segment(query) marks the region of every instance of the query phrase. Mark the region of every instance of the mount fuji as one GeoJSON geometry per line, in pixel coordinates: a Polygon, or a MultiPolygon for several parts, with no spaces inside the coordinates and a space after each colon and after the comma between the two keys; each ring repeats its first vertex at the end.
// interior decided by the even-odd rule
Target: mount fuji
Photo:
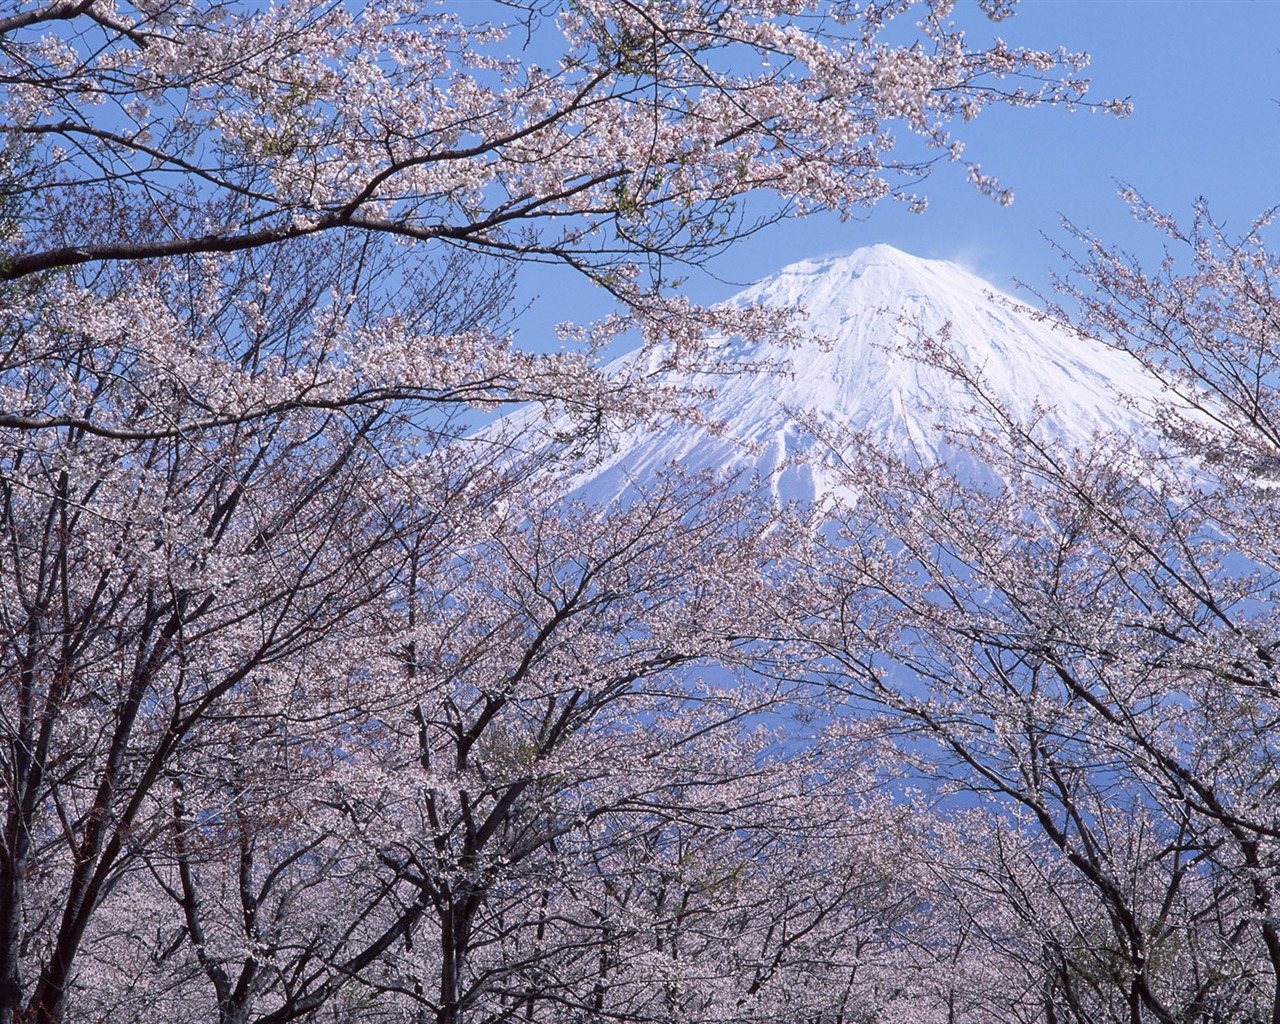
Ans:
{"type": "MultiPolygon", "coordinates": [[[[955,263],[917,258],[886,245],[875,245],[838,258],[796,263],[737,294],[728,305],[759,304],[807,312],[806,327],[830,344],[809,344],[792,351],[731,337],[719,343],[718,358],[744,364],[784,360],[785,370],[714,375],[665,373],[663,383],[714,392],[711,398],[697,400],[700,414],[719,429],[673,419],[654,428],[632,428],[570,485],[576,494],[600,501],[622,497],[674,463],[692,470],[738,473],[772,489],[780,500],[820,498],[832,487],[810,423],[862,434],[920,463],[964,458],[948,441],[947,429],[971,427],[977,414],[973,395],[949,372],[920,357],[920,337],[937,337],[960,364],[981,375],[991,393],[1019,418],[1039,417],[1038,429],[1070,445],[1086,445],[1096,432],[1140,435],[1152,433],[1148,411],[1160,400],[1160,388],[1131,358],[1104,343],[1052,325],[955,263]]],[[[653,358],[632,352],[609,365],[611,370],[636,369],[637,360],[653,358]]]]}

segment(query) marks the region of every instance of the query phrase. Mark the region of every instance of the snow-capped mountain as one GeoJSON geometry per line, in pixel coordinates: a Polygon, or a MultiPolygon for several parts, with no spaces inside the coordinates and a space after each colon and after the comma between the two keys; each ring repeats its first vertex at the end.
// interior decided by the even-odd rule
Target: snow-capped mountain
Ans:
{"type": "MultiPolygon", "coordinates": [[[[968,368],[979,371],[995,395],[1018,416],[1030,419],[1038,406],[1047,409],[1039,428],[1074,444],[1084,444],[1097,431],[1142,431],[1143,416],[1120,394],[1136,397],[1139,408],[1158,399],[1159,389],[1124,353],[1038,320],[987,283],[953,263],[913,257],[887,245],[875,245],[838,258],[796,263],[734,296],[731,305],[756,303],[808,312],[807,328],[832,343],[787,350],[726,338],[722,354],[745,363],[786,360],[789,372],[665,378],[695,388],[714,387],[715,396],[699,402],[704,417],[723,425],[716,434],[694,423],[668,422],[656,430],[632,429],[574,487],[599,500],[618,496],[670,465],[756,474],[782,498],[813,499],[827,490],[821,454],[804,423],[811,420],[863,433],[923,461],[957,457],[944,438],[944,426],[963,427],[976,416],[973,396],[950,373],[921,359],[921,332],[938,337],[946,324],[946,346],[968,368]]],[[[632,353],[610,365],[619,371],[642,357],[632,353]]]]}

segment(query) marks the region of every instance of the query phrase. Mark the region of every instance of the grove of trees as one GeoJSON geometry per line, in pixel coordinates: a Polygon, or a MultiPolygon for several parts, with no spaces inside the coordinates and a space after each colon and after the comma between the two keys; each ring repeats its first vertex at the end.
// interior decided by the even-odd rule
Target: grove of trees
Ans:
{"type": "Polygon", "coordinates": [[[1008,15],[1011,3],[657,0],[252,5],[234,0],[13,0],[0,15],[0,1022],[499,1022],[1280,1021],[1274,601],[1277,574],[1274,259],[1261,238],[1224,239],[1202,210],[1185,238],[1170,220],[1138,206],[1190,256],[1151,275],[1091,237],[1077,238],[1071,279],[1085,329],[1116,340],[1168,387],[1157,446],[1099,437],[1096,452],[1065,451],[994,405],[982,379],[957,365],[993,425],[963,439],[998,473],[981,484],[834,436],[856,503],[826,519],[675,468],[622,507],[570,502],[560,482],[617,426],[697,411],[659,376],[606,376],[593,361],[605,341],[633,329],[666,369],[716,368],[715,331],[801,343],[804,327],[778,311],[701,309],[680,293],[680,273],[782,216],[901,200],[921,207],[929,174],[961,171],[998,202],[1007,193],[962,158],[963,126],[989,106],[1084,105],[1079,55],[971,44],[957,24],[1008,15]],[[550,263],[605,290],[616,312],[519,346],[520,272],[550,263]],[[477,417],[519,402],[544,409],[547,438],[476,434],[477,417]]]}
{"type": "Polygon", "coordinates": [[[843,514],[813,578],[824,592],[807,632],[831,657],[831,678],[928,741],[928,770],[977,802],[969,847],[952,883],[977,941],[1026,994],[1008,1020],[1161,1022],[1280,1021],[1280,762],[1277,758],[1277,549],[1276,460],[1277,308],[1280,261],[1264,247],[1265,222],[1243,239],[1226,237],[1202,208],[1189,230],[1132,196],[1135,213],[1168,234],[1168,258],[1155,274],[1093,237],[1077,235],[1063,288],[1078,301],[1080,328],[1114,340],[1162,384],[1165,398],[1147,441],[1099,436],[1092,451],[1069,450],[1001,409],[979,373],[949,361],[942,346],[923,346],[968,383],[987,414],[959,443],[971,446],[999,482],[970,480],[864,449],[848,448],[841,463],[860,500],[843,514]],[[989,901],[1002,908],[995,925],[975,911],[989,901]]]}

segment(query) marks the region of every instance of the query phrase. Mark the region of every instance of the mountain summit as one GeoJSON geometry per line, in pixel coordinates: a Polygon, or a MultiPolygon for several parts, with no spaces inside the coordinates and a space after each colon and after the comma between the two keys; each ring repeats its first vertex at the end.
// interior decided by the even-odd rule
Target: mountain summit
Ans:
{"type": "MultiPolygon", "coordinates": [[[[575,488],[597,500],[619,496],[675,461],[693,469],[737,470],[757,475],[782,498],[814,499],[824,493],[823,463],[805,423],[811,421],[859,432],[922,462],[956,457],[945,438],[946,429],[969,426],[976,415],[973,396],[949,373],[925,359],[924,336],[936,338],[965,367],[980,374],[993,394],[1017,416],[1028,419],[1045,409],[1039,428],[1075,445],[1085,443],[1097,431],[1140,431],[1141,418],[1120,395],[1153,400],[1159,390],[1124,353],[1038,319],[1021,305],[955,263],[914,257],[887,245],[875,245],[843,257],[795,263],[733,297],[729,305],[759,304],[806,311],[808,328],[830,345],[809,344],[793,352],[727,338],[724,351],[747,364],[767,359],[787,364],[787,372],[747,372],[723,376],[687,375],[689,388],[715,388],[715,396],[699,404],[707,420],[723,424],[716,434],[692,423],[672,422],[656,430],[633,429],[575,488]]],[[[634,352],[611,364],[619,369],[638,358],[634,352]]]]}

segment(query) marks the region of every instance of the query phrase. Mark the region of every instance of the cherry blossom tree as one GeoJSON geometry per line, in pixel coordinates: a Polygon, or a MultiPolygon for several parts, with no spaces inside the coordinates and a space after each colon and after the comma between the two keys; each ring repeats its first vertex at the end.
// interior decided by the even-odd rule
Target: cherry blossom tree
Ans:
{"type": "MultiPolygon", "coordinates": [[[[770,844],[804,795],[835,775],[762,750],[744,721],[777,697],[674,679],[676,668],[715,661],[742,666],[759,655],[784,524],[701,483],[660,490],[621,514],[568,509],[553,496],[553,477],[610,423],[684,408],[684,397],[634,374],[609,380],[590,364],[597,345],[633,325],[678,363],[715,362],[702,341],[712,329],[799,337],[781,314],[700,310],[678,294],[673,274],[776,218],[825,207],[848,214],[887,197],[922,203],[913,191],[939,161],[964,161],[951,129],[992,104],[1080,103],[1079,55],[969,44],[944,0],[871,4],[627,2],[510,5],[145,3],[57,0],[0,10],[0,681],[0,1024],[88,1019],[266,1021],[417,1016],[442,1022],[608,1015],[733,1017],[816,974],[843,975],[846,995],[821,1006],[854,1005],[854,965],[836,950],[852,934],[870,950],[914,904],[889,867],[865,857],[808,874],[816,903],[804,903],[780,865],[804,862],[804,842],[770,844]],[[514,274],[537,261],[566,265],[611,293],[619,311],[601,323],[565,326],[566,351],[536,356],[514,345],[514,274]],[[524,460],[472,433],[473,417],[517,401],[572,417],[571,443],[524,460]],[[671,984],[675,935],[683,948],[720,951],[707,976],[671,984]],[[647,839],[652,861],[626,862],[631,836],[647,839]],[[654,893],[680,889],[694,916],[654,893]],[[787,799],[766,807],[764,778],[787,799]]],[[[849,845],[884,806],[836,788],[819,834],[849,845]]],[[[1005,198],[996,182],[965,165],[977,188],[1005,198]]]]}
{"type": "Polygon", "coordinates": [[[846,439],[844,464],[859,501],[843,517],[827,568],[813,582],[821,610],[809,623],[840,684],[892,713],[925,740],[918,753],[921,765],[988,809],[991,823],[950,886],[972,924],[963,933],[1021,972],[1027,984],[1009,989],[1002,1015],[1008,1019],[1171,1022],[1280,1020],[1280,962],[1275,913],[1280,862],[1275,741],[1276,562],[1275,441],[1277,258],[1265,247],[1265,221],[1242,240],[1227,238],[1200,209],[1190,231],[1135,199],[1136,213],[1168,234],[1167,258],[1156,273],[1085,234],[1065,284],[1078,303],[1080,328],[1110,339],[1165,387],[1145,437],[1098,437],[1092,451],[1072,450],[1001,408],[978,371],[960,365],[937,343],[923,348],[970,385],[980,414],[958,440],[992,473],[961,475],[942,466],[911,465],[846,439]],[[972,908],[1000,907],[986,920],[972,908]]]}
{"type": "MultiPolygon", "coordinates": [[[[766,800],[788,786],[804,797],[805,762],[760,767],[761,746],[741,734],[746,719],[781,699],[720,684],[702,693],[670,673],[692,663],[746,664],[775,614],[768,585],[786,536],[778,510],[721,494],[718,482],[673,481],[620,514],[560,507],[553,463],[514,464],[488,434],[467,441],[441,412],[455,398],[443,385],[434,415],[392,400],[294,403],[202,427],[206,399],[176,385],[204,364],[232,369],[224,343],[258,330],[264,379],[341,348],[357,381],[362,361],[383,357],[389,298],[368,285],[366,263],[339,260],[344,309],[315,298],[317,268],[305,261],[277,266],[263,249],[152,283],[206,337],[207,355],[169,343],[167,357],[94,374],[102,348],[83,348],[81,377],[39,362],[52,401],[92,410],[95,422],[14,430],[3,479],[5,704],[4,950],[6,1019],[286,1021],[324,1014],[456,1020],[532,1018],[616,998],[619,1009],[661,1015],[650,999],[666,962],[655,947],[666,902],[621,930],[599,922],[631,881],[621,845],[651,835],[666,858],[676,827],[687,845],[712,847],[726,825],[749,849],[778,827],[766,800]],[[266,282],[276,304],[268,323],[244,300],[266,282]]],[[[751,924],[716,924],[747,949],[669,996],[709,1017],[754,994],[744,972],[781,986],[804,947],[757,931],[799,901],[785,890],[776,903],[759,894],[751,924]]],[[[404,278],[446,338],[494,331],[504,285],[460,260],[449,278],[404,278]]],[[[438,355],[449,388],[476,403],[506,401],[556,376],[556,392],[603,385],[574,358],[524,359],[518,381],[483,376],[438,355]]],[[[871,873],[856,913],[872,939],[905,900],[871,873]]],[[[875,847],[877,830],[852,799],[826,836],[860,836],[875,847]]],[[[699,909],[700,923],[734,907],[715,899],[699,909]]],[[[838,933],[836,909],[804,910],[838,933]]],[[[742,864],[711,867],[741,884],[742,864]]],[[[680,860],[668,869],[693,886],[680,860]]]]}
{"type": "MultiPolygon", "coordinates": [[[[492,492],[481,463],[415,461],[412,446],[440,444],[419,433],[410,435],[392,407],[368,405],[241,420],[215,430],[147,431],[123,439],[74,427],[13,432],[4,453],[4,633],[6,814],[3,879],[5,1018],[57,1019],[65,1012],[77,957],[98,907],[162,830],[156,815],[182,777],[181,765],[207,749],[210,760],[202,774],[233,771],[224,784],[241,791],[233,773],[266,770],[234,766],[238,715],[270,722],[276,706],[324,704],[320,695],[336,678],[321,666],[354,665],[368,639],[361,611],[385,597],[400,538],[410,529],[438,554],[454,541],[441,511],[459,494],[492,492]],[[415,500],[402,478],[414,464],[433,500],[415,500]],[[197,734],[218,733],[207,745],[197,734]]],[[[10,379],[29,394],[46,385],[47,403],[94,409],[100,423],[124,424],[200,410],[182,381],[219,382],[197,370],[218,361],[168,339],[168,366],[105,351],[101,343],[75,353],[78,365],[49,357],[10,379]]],[[[274,278],[282,296],[273,340],[286,352],[309,339],[313,311],[303,264],[301,282],[274,278]],[[290,318],[292,299],[302,304],[303,318],[290,318]]],[[[81,324],[47,323],[46,336],[159,327],[149,320],[114,319],[106,304],[85,303],[81,324]]],[[[214,305],[210,347],[246,313],[233,301],[214,305]]],[[[209,283],[195,272],[187,280],[154,282],[175,292],[209,283]]],[[[450,318],[447,294],[436,307],[443,327],[450,318]]]]}
{"type": "MultiPolygon", "coordinates": [[[[204,252],[232,252],[343,228],[567,262],[622,291],[630,260],[701,257],[752,226],[735,199],[764,188],[801,207],[849,211],[908,189],[930,171],[929,150],[896,156],[897,134],[915,134],[944,158],[960,157],[947,125],[992,103],[1079,102],[1079,55],[993,46],[975,49],[950,21],[952,3],[807,4],[671,2],[477,5],[467,11],[402,2],[358,7],[288,4],[266,9],[226,4],[59,2],[18,7],[0,20],[6,62],[5,193],[12,213],[4,277],[11,280],[52,268],[204,252]],[[914,20],[906,46],[883,41],[892,22],[914,20]]],[[[979,187],[999,193],[997,184],[968,168],[979,187]]]]}
{"type": "MultiPolygon", "coordinates": [[[[725,503],[712,487],[692,506],[687,485],[647,497],[621,522],[579,508],[528,529],[529,511],[515,500],[465,555],[448,555],[450,587],[419,585],[433,550],[421,537],[406,541],[402,600],[345,612],[342,635],[298,658],[272,658],[183,730],[177,751],[163,751],[178,706],[210,695],[182,690],[182,672],[162,673],[174,695],[157,688],[154,730],[133,729],[128,757],[140,763],[167,754],[162,784],[133,789],[135,805],[93,916],[77,939],[82,967],[65,998],[75,1013],[115,1020],[285,1021],[323,1012],[369,1019],[532,1020],[587,1013],[629,1019],[774,1019],[782,1006],[820,1014],[884,1001],[889,939],[918,909],[912,839],[884,786],[892,777],[892,751],[860,725],[790,752],[777,733],[745,726],[788,696],[774,689],[668,678],[674,665],[745,660],[743,627],[773,621],[761,563],[779,542],[744,495],[725,503]]],[[[38,905],[57,905],[76,852],[51,843],[40,851],[38,905]]],[[[182,661],[197,665],[212,659],[209,641],[192,636],[182,661]]],[[[37,949],[61,933],[50,919],[23,936],[37,949]]],[[[48,784],[59,800],[72,778],[48,784]]],[[[546,512],[547,499],[515,492],[546,512]]]]}

